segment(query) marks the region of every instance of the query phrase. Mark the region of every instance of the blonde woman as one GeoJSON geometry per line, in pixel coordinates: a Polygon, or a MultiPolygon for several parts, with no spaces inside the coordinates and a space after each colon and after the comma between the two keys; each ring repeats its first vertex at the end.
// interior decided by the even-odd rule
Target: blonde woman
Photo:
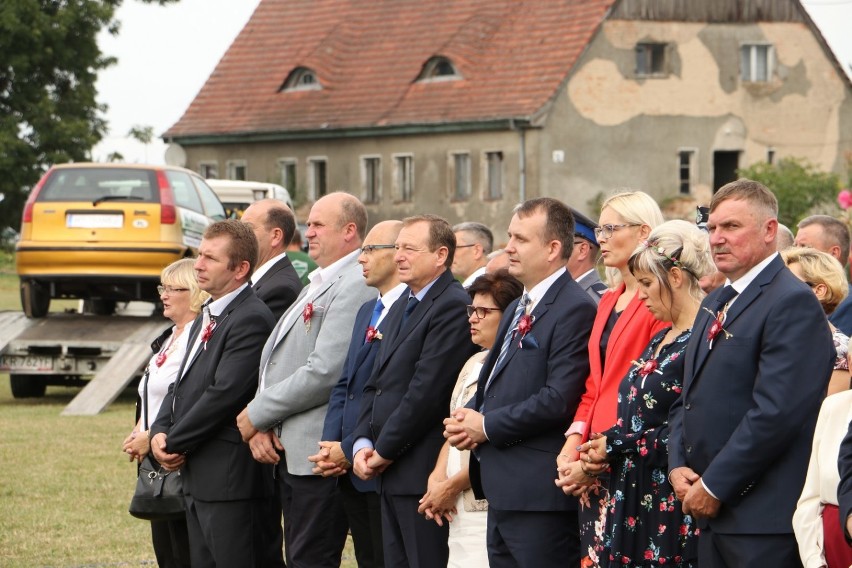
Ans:
{"type": "MultiPolygon", "coordinates": [[[[148,428],[155,419],[171,384],[176,378],[182,360],[186,352],[191,325],[200,311],[203,303],[210,295],[198,288],[194,267],[195,259],[182,259],[167,266],[161,273],[161,284],[157,287],[163,304],[163,315],[174,323],[152,343],[153,354],[138,387],[140,400],[137,406],[139,417],[136,425],[124,441],[123,450],[131,460],[141,461],[150,451],[148,428]]],[[[190,567],[186,520],[174,521],[151,521],[153,547],[159,567],[190,567]]]]}
{"type": "MultiPolygon", "coordinates": [[[[834,256],[809,247],[797,247],[785,250],[781,254],[790,271],[811,288],[817,297],[827,316],[832,314],[837,307],[848,295],[848,287],[843,268],[834,256]]],[[[850,389],[850,375],[847,357],[849,337],[831,323],[827,322],[833,338],[836,354],[834,369],[829,382],[827,395],[831,395],[850,389]]]]}
{"type": "Polygon", "coordinates": [[[585,390],[566,436],[567,440],[556,461],[558,473],[557,485],[566,493],[580,497],[587,506],[581,508],[579,514],[582,557],[587,555],[594,564],[602,551],[602,541],[607,501],[606,476],[594,477],[578,461],[578,446],[588,440],[590,432],[602,432],[615,424],[618,388],[632,361],[638,358],[650,339],[667,325],[654,318],[638,295],[639,287],[628,266],[628,262],[638,245],[647,239],[655,227],[663,222],[662,214],[656,202],[648,195],[639,191],[615,194],[603,203],[596,235],[612,289],[605,293],[601,299],[589,341],[590,374],[585,383],[585,390]]]}

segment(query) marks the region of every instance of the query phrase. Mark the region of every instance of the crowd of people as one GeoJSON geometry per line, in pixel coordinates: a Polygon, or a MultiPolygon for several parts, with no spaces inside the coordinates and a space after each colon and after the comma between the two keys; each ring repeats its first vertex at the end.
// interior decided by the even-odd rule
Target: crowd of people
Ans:
{"type": "Polygon", "coordinates": [[[518,205],[507,225],[506,244],[495,250],[492,232],[477,221],[453,225],[429,213],[368,226],[366,208],[345,192],[325,195],[311,207],[304,236],[315,268],[303,283],[286,251],[297,229],[292,213],[281,201],[257,201],[238,219],[209,225],[194,260],[180,260],[162,271],[160,291],[164,315],[174,323],[152,344],[153,354],[140,384],[138,422],[123,443],[131,461],[151,455],[164,470],[181,472],[186,519],[150,522],[153,545],[159,566],[316,568],[339,566],[347,534],[351,534],[358,567],[541,567],[556,566],[848,567],[852,562],[852,394],[847,354],[852,322],[852,302],[843,266],[849,256],[849,231],[841,221],[820,214],[802,220],[790,246],[779,238],[778,204],[770,189],[744,178],[724,186],[712,196],[706,228],[681,220],[665,221],[656,201],[640,191],[621,192],[603,202],[598,223],[554,198],[535,198],[518,205]]]}

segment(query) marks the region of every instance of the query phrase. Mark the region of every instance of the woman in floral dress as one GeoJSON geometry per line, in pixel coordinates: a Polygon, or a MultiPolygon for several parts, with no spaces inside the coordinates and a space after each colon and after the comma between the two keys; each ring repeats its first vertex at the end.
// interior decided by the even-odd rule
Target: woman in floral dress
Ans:
{"type": "Polygon", "coordinates": [[[581,460],[589,472],[596,472],[599,465],[608,462],[611,468],[610,497],[606,520],[605,552],[599,563],[603,566],[694,566],[697,555],[697,529],[692,518],[684,514],[667,479],[668,411],[681,392],[684,354],[703,295],[697,280],[714,270],[706,234],[686,221],[670,221],[657,227],[629,260],[629,267],[639,285],[639,295],[656,319],[673,323],[653,336],[639,360],[634,361],[619,388],[616,425],[603,432],[592,434],[590,441],[580,446],[581,460]]]}

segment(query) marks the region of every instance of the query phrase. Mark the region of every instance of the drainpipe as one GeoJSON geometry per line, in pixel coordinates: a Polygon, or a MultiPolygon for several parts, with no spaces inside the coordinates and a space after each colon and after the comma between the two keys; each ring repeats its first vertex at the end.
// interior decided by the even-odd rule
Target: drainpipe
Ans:
{"type": "Polygon", "coordinates": [[[515,119],[510,119],[510,129],[518,131],[519,137],[519,202],[522,203],[526,201],[526,160],[525,137],[525,128],[518,125],[515,119]]]}

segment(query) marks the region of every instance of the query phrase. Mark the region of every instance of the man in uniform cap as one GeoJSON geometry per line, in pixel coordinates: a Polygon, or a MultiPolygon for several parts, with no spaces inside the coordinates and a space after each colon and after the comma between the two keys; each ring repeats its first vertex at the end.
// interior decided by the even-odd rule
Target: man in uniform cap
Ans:
{"type": "Polygon", "coordinates": [[[607,289],[606,285],[602,282],[596,269],[596,265],[599,253],[599,246],[595,238],[594,229],[598,227],[596,223],[572,207],[571,210],[574,216],[575,224],[573,251],[567,262],[566,267],[574,280],[586,291],[596,304],[600,302],[601,297],[607,289]]]}

